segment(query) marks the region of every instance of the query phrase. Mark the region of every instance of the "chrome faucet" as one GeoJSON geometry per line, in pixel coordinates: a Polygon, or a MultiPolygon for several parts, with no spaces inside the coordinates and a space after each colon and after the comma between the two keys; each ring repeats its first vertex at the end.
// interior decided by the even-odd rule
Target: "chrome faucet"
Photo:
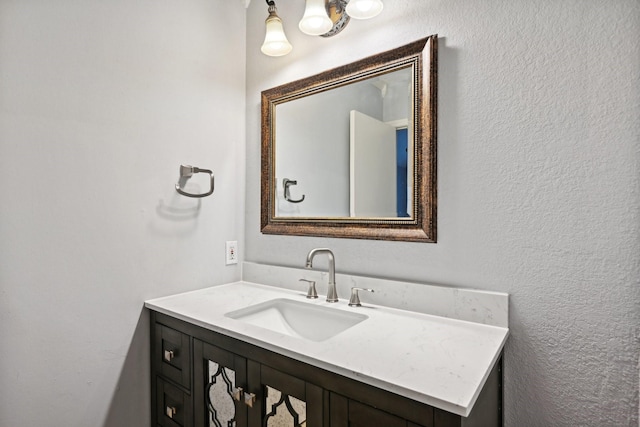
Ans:
{"type": "Polygon", "coordinates": [[[325,253],[328,255],[329,263],[329,272],[328,287],[326,301],[329,302],[338,302],[338,298],[336,289],[335,276],[335,259],[333,254],[331,250],[327,248],[317,248],[311,250],[308,254],[306,260],[306,264],[305,268],[311,269],[313,260],[316,254],[321,253],[325,253]]]}

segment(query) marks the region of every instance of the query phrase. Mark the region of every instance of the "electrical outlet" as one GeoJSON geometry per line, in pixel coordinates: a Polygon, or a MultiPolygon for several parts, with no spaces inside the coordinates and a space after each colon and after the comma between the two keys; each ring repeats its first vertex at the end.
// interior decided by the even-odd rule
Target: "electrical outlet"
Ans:
{"type": "Polygon", "coordinates": [[[225,263],[226,265],[237,264],[238,262],[238,248],[237,241],[227,241],[226,244],[225,259],[225,263]]]}

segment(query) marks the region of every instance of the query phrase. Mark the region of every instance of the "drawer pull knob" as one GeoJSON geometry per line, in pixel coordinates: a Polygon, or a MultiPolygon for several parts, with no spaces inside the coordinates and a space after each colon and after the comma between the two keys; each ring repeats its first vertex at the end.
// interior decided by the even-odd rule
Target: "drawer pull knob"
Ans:
{"type": "Polygon", "coordinates": [[[170,362],[174,357],[174,352],[171,350],[165,350],[164,353],[164,360],[168,362],[170,362]]]}
{"type": "Polygon", "coordinates": [[[175,415],[176,415],[177,411],[175,407],[167,406],[166,409],[166,413],[167,417],[171,418],[172,420],[175,415]]]}
{"type": "Polygon", "coordinates": [[[237,387],[233,389],[232,394],[233,399],[237,401],[241,401],[242,400],[244,395],[244,391],[243,388],[239,387],[237,387]]]}
{"type": "Polygon", "coordinates": [[[256,399],[256,395],[252,393],[244,393],[244,400],[245,404],[251,408],[253,408],[253,404],[255,403],[256,399]]]}

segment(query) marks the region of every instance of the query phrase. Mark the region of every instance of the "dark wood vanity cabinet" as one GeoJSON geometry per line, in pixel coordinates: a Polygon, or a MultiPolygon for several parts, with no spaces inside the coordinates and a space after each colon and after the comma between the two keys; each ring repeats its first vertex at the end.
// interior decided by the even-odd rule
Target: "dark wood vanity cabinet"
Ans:
{"type": "Polygon", "coordinates": [[[501,400],[501,361],[492,372],[470,416],[465,418],[322,369],[233,338],[208,330],[163,314],[151,311],[152,426],[175,427],[449,427],[502,426],[501,400]]]}

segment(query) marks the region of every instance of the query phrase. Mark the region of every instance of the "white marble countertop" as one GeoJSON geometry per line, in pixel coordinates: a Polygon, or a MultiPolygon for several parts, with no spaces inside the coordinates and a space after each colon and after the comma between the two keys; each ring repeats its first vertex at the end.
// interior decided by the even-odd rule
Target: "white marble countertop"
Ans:
{"type": "Polygon", "coordinates": [[[303,292],[247,282],[237,282],[146,301],[145,306],[150,309],[264,348],[459,415],[468,416],[490,372],[499,358],[508,334],[508,328],[477,323],[369,304],[363,303],[362,307],[348,307],[346,299],[335,303],[326,303],[322,297],[316,300],[306,299],[303,292]],[[226,317],[225,313],[277,298],[283,298],[367,315],[368,319],[325,341],[316,342],[290,336],[226,317]]]}

